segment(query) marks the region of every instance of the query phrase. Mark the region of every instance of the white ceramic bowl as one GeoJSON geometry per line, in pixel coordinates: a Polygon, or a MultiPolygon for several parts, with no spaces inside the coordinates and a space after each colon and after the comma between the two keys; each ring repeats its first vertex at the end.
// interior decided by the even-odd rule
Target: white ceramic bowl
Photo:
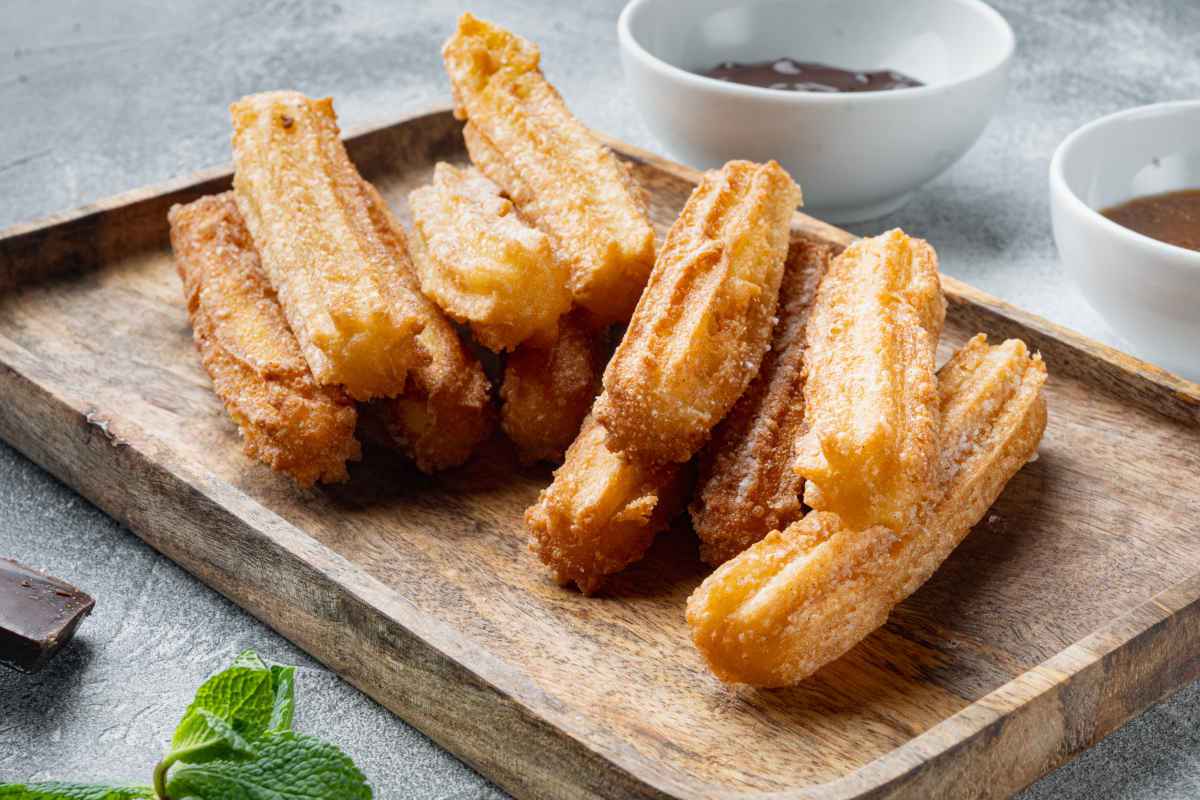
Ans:
{"type": "Polygon", "coordinates": [[[673,158],[699,168],[713,168],[731,159],[778,160],[802,186],[807,211],[833,223],[878,218],[902,206],[916,189],[951,166],[975,143],[1004,93],[1015,40],[1003,17],[977,0],[632,0],[619,17],[618,34],[624,72],[635,102],[650,129],[673,158]],[[753,63],[780,57],[823,62],[847,69],[896,69],[928,84],[918,88],[878,92],[830,94],[779,91],[724,82],[695,74],[727,60],[753,63]]]}
{"type": "Polygon", "coordinates": [[[1200,252],[1166,244],[1118,225],[1097,211],[1137,196],[1200,187],[1200,100],[1158,104],[1132,109],[1096,120],[1069,135],[1056,150],[1050,165],[1050,199],[1054,234],[1063,266],[1086,299],[1137,355],[1190,379],[1200,381],[1200,252]]]}

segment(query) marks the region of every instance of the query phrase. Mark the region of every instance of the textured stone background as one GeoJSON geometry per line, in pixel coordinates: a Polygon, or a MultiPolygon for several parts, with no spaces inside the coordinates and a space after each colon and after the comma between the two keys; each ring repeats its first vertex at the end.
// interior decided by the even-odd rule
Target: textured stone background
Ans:
{"type": "MultiPolygon", "coordinates": [[[[437,53],[461,3],[185,0],[7,2],[0,5],[0,227],[229,160],[227,103],[246,92],[287,86],[315,95],[332,94],[346,126],[387,120],[449,100],[437,53]]],[[[99,604],[74,644],[40,677],[0,673],[0,780],[58,777],[143,780],[195,686],[244,648],[252,646],[274,660],[301,664],[298,726],[341,743],[366,772],[380,797],[477,798],[501,796],[488,782],[148,547],[24,458],[0,444],[0,553],[45,568],[94,592],[99,604]]],[[[1060,275],[1050,231],[1045,178],[1051,151],[1066,134],[1089,119],[1129,106],[1193,96],[1200,81],[1200,4],[1187,0],[997,0],[1020,40],[1008,101],[978,145],[951,171],[924,189],[906,210],[854,230],[867,234],[898,224],[934,242],[944,270],[1027,308],[1109,342],[1117,341],[1060,275]]],[[[614,24],[621,2],[475,2],[469,7],[532,37],[542,46],[546,71],[585,122],[645,147],[656,146],[626,100],[617,57],[614,24]]],[[[1194,797],[1200,789],[1200,690],[1192,685],[1132,722],[1090,752],[1032,787],[1024,797],[1194,797]]]]}

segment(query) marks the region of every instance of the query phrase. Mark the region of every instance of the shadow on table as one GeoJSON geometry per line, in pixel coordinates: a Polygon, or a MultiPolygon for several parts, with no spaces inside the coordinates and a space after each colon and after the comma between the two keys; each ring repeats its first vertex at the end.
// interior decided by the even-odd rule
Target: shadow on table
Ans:
{"type": "Polygon", "coordinates": [[[39,673],[27,674],[0,667],[0,738],[18,734],[23,737],[47,735],[58,727],[60,718],[76,704],[88,667],[94,656],[92,648],[86,639],[73,639],[39,673]]]}

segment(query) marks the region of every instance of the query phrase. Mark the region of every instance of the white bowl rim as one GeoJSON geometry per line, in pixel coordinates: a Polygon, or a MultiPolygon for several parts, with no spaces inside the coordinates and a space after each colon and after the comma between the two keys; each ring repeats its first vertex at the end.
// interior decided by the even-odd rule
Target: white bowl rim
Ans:
{"type": "Polygon", "coordinates": [[[995,62],[945,82],[895,90],[838,93],[790,92],[723,81],[687,71],[660,58],[642,46],[630,30],[632,16],[643,6],[656,0],[629,0],[618,17],[618,37],[620,45],[650,68],[665,72],[673,78],[697,88],[705,88],[733,96],[752,97],[784,103],[804,104],[808,103],[819,104],[861,102],[902,102],[944,92],[1000,70],[1011,61],[1016,45],[1015,35],[1006,19],[983,0],[950,0],[981,13],[998,27],[1005,40],[1003,54],[995,62]]]}
{"type": "Polygon", "coordinates": [[[1128,228],[1108,218],[1084,202],[1066,182],[1063,165],[1071,149],[1084,137],[1114,122],[1156,111],[1181,111],[1200,110],[1200,100],[1177,100],[1149,104],[1126,109],[1093,120],[1080,127],[1067,136],[1055,150],[1050,163],[1050,181],[1052,191],[1063,195],[1071,208],[1098,223],[1102,229],[1150,255],[1170,255],[1183,260],[1189,268],[1200,269],[1200,252],[1164,242],[1128,228]]]}

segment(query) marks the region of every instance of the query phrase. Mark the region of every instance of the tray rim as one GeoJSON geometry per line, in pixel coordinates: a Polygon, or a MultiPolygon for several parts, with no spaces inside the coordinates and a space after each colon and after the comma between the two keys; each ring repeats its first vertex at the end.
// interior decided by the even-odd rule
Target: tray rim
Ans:
{"type": "MultiPolygon", "coordinates": [[[[1200,571],[1160,592],[896,748],[833,781],[773,793],[725,789],[722,785],[664,775],[653,760],[631,749],[587,741],[589,732],[547,703],[537,704],[542,691],[496,657],[465,645],[455,629],[419,610],[394,590],[250,497],[119,415],[104,418],[82,398],[60,396],[36,377],[41,370],[27,351],[0,334],[0,397],[17,393],[48,405],[43,413],[82,417],[80,448],[134,471],[146,471],[154,484],[201,500],[268,550],[278,550],[326,584],[320,587],[378,614],[395,635],[429,651],[451,677],[486,693],[533,734],[531,740],[569,748],[599,780],[566,782],[553,788],[575,797],[615,791],[649,797],[796,798],[824,799],[887,796],[923,796],[938,778],[931,768],[957,756],[961,762],[951,771],[957,781],[968,780],[974,761],[997,766],[989,757],[1001,737],[1027,740],[1007,759],[1011,780],[973,787],[982,797],[1015,791],[1073,757],[1161,697],[1200,674],[1200,652],[1154,652],[1165,628],[1185,625],[1200,635],[1200,571]],[[1099,702],[1114,684],[1130,683],[1138,676],[1151,687],[1114,718],[1099,717],[1099,702]],[[1045,743],[1022,727],[1032,721],[1055,726],[1058,735],[1045,743]]],[[[1200,425],[1200,385],[1012,305],[959,280],[942,275],[949,302],[972,305],[1102,363],[1135,388],[1178,404],[1179,413],[1154,406],[1161,413],[1200,425]]],[[[222,578],[180,539],[155,530],[136,513],[118,508],[82,475],[72,477],[49,443],[40,442],[0,405],[0,431],[10,443],[134,531],[141,538],[324,663],[329,654],[317,655],[287,623],[270,617],[267,606],[243,595],[233,578],[222,578]]],[[[113,195],[79,207],[0,230],[0,273],[14,265],[13,242],[150,200],[157,200],[232,176],[228,163],[113,195]]],[[[544,770],[507,769],[487,759],[487,743],[464,746],[425,709],[381,696],[386,690],[331,664],[344,678],[516,795],[546,788],[544,770]]],[[[701,173],[602,134],[601,138],[617,152],[694,184],[701,173]]],[[[451,112],[441,105],[384,122],[352,128],[343,138],[355,141],[402,126],[426,124],[451,112]]],[[[856,237],[840,229],[797,212],[792,227],[841,247],[856,237]]],[[[516,767],[530,767],[527,757],[516,767]]]]}

